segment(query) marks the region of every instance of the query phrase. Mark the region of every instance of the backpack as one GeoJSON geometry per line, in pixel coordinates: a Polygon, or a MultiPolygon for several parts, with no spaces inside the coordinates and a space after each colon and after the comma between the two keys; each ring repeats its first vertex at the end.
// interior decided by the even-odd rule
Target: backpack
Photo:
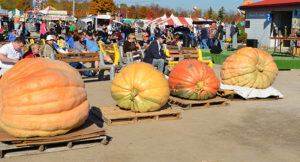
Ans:
{"type": "Polygon", "coordinates": [[[222,51],[221,46],[220,48],[219,42],[217,45],[213,45],[211,48],[210,52],[213,54],[220,54],[222,51]]]}

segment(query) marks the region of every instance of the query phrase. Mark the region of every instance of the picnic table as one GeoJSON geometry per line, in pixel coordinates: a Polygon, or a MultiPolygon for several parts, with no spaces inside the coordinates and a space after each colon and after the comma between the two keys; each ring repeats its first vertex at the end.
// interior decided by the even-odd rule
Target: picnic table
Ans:
{"type": "MultiPolygon", "coordinates": [[[[296,47],[296,54],[297,52],[297,41],[300,41],[300,37],[270,37],[271,41],[272,39],[275,40],[279,40],[280,42],[279,43],[280,49],[279,53],[281,53],[281,41],[290,40],[291,41],[295,41],[296,47]]],[[[276,41],[274,41],[274,49],[273,53],[277,52],[276,51],[276,41]]],[[[290,55],[295,56],[293,54],[290,55]]]]}

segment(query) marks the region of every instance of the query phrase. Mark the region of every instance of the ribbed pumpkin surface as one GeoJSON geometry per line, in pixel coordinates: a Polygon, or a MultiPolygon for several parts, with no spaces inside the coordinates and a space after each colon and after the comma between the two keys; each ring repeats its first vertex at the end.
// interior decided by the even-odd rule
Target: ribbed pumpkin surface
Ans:
{"type": "Polygon", "coordinates": [[[153,66],[147,63],[135,63],[125,67],[115,78],[112,83],[111,90],[111,94],[113,98],[118,104],[121,108],[129,109],[135,112],[141,112],[154,111],[159,109],[167,103],[170,91],[169,90],[168,82],[164,75],[160,71],[156,70],[153,66]]]}
{"type": "Polygon", "coordinates": [[[64,62],[51,60],[42,58],[35,58],[33,59],[25,59],[17,63],[14,67],[4,74],[0,82],[0,126],[6,131],[12,135],[18,137],[51,136],[63,134],[83,124],[88,116],[89,106],[84,83],[79,73],[73,68],[64,62]]]}
{"type": "Polygon", "coordinates": [[[214,72],[209,66],[204,63],[194,59],[192,60],[183,60],[176,64],[171,72],[169,76],[169,83],[171,95],[178,96],[182,98],[197,100],[203,100],[207,99],[212,98],[216,95],[216,93],[220,86],[220,82],[214,72]]]}
{"type": "Polygon", "coordinates": [[[271,55],[264,51],[256,48],[247,47],[239,50],[234,54],[228,57],[222,66],[221,74],[222,82],[227,85],[233,85],[247,87],[262,89],[267,88],[272,85],[278,73],[278,69],[271,55]]]}

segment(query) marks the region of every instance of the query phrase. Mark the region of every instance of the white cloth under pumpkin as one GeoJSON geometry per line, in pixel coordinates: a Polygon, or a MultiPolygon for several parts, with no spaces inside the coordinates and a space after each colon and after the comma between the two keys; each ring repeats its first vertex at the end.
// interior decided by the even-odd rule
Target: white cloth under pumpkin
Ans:
{"type": "Polygon", "coordinates": [[[256,98],[267,98],[271,96],[280,97],[278,98],[283,98],[283,96],[279,91],[272,87],[269,87],[265,89],[260,89],[244,87],[239,86],[225,85],[221,83],[220,88],[220,89],[227,90],[231,90],[233,91],[245,99],[256,98]]]}

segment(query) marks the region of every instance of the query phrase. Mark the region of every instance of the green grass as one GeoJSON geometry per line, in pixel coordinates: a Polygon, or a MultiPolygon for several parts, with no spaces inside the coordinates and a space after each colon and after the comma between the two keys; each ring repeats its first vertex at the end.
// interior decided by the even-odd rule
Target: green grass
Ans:
{"type": "MultiPolygon", "coordinates": [[[[300,57],[298,56],[296,56],[294,57],[288,54],[282,53],[273,53],[273,51],[266,51],[273,56],[274,60],[277,65],[278,68],[283,70],[284,69],[300,69],[300,57]]],[[[205,49],[202,50],[203,54],[203,58],[204,57],[210,56],[215,64],[220,64],[220,65],[225,61],[227,57],[235,53],[237,51],[227,51],[226,49],[220,54],[211,54],[209,50],[205,49]]]]}

